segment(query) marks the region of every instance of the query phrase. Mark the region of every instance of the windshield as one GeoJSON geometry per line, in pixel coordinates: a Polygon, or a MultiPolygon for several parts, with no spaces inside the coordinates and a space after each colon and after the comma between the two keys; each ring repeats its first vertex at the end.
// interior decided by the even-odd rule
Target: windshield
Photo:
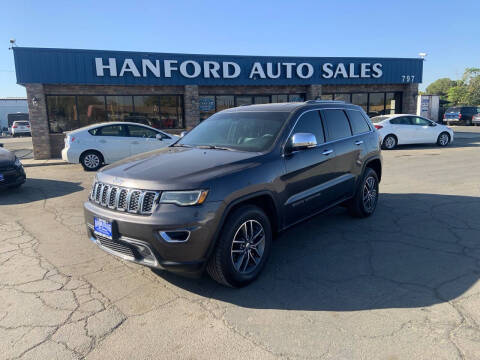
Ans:
{"type": "Polygon", "coordinates": [[[267,150],[274,142],[284,122],[288,118],[289,112],[255,112],[245,111],[243,112],[220,112],[203,121],[178,142],[173,146],[212,147],[226,148],[231,150],[235,150],[255,152],[261,152],[267,150]]]}
{"type": "Polygon", "coordinates": [[[371,119],[372,123],[378,123],[389,118],[389,116],[375,116],[377,117],[372,117],[371,119]]]}

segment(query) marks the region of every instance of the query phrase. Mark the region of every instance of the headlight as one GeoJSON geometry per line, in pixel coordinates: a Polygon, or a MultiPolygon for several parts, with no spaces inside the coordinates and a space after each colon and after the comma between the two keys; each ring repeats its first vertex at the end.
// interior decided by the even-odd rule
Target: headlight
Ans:
{"type": "Polygon", "coordinates": [[[22,165],[22,164],[18,158],[16,158],[14,164],[16,167],[21,167],[22,165]]]}
{"type": "Polygon", "coordinates": [[[176,204],[182,206],[188,206],[202,204],[205,200],[208,194],[208,190],[193,190],[191,191],[168,191],[162,192],[160,199],[160,203],[171,203],[176,204]]]}

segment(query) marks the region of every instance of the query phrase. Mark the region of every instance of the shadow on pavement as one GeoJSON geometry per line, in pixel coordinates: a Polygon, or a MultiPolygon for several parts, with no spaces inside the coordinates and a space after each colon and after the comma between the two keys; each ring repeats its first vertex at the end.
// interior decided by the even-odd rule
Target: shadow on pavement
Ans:
{"type": "Polygon", "coordinates": [[[84,189],[79,183],[46,179],[31,178],[27,178],[26,182],[21,187],[15,188],[0,189],[0,205],[5,205],[24,204],[34,202],[40,200],[44,200],[59,197],[80,191],[84,189]]]}
{"type": "Polygon", "coordinates": [[[343,208],[336,208],[323,215],[317,216],[282,233],[275,241],[269,261],[258,281],[242,289],[230,289],[218,285],[207,276],[197,279],[188,279],[160,271],[156,273],[176,286],[201,295],[247,308],[319,311],[350,311],[375,309],[424,307],[452,300],[462,295],[477,282],[480,274],[480,199],[474,197],[428,194],[382,194],[376,214],[369,219],[354,219],[349,217],[343,208]]]}
{"type": "MultiPolygon", "coordinates": [[[[475,138],[455,138],[453,142],[446,147],[448,148],[455,148],[476,147],[480,147],[480,133],[479,136],[475,138]]],[[[386,150],[384,151],[408,150],[416,150],[435,149],[442,150],[445,148],[440,147],[436,144],[409,144],[407,145],[401,145],[397,146],[394,150],[386,150]]]]}

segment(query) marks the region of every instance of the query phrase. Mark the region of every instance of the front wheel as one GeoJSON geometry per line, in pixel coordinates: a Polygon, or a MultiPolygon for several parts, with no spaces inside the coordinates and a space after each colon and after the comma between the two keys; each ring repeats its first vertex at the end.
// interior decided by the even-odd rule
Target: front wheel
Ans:
{"type": "Polygon", "coordinates": [[[272,232],[269,219],[265,213],[258,207],[251,205],[247,205],[239,208],[232,213],[228,218],[223,228],[215,250],[208,262],[207,271],[212,278],[220,284],[232,287],[242,287],[252,282],[258,277],[266,262],[269,256],[272,239],[272,232]]]}
{"type": "Polygon", "coordinates": [[[379,190],[379,182],[377,173],[372,168],[366,168],[362,178],[356,190],[354,198],[349,202],[348,209],[351,216],[363,218],[373,214],[377,206],[379,190]]]}
{"type": "Polygon", "coordinates": [[[449,144],[450,140],[450,135],[446,132],[442,132],[438,137],[437,141],[437,145],[443,147],[447,146],[449,144]]]}
{"type": "Polygon", "coordinates": [[[394,149],[397,145],[397,138],[393,135],[389,134],[391,135],[388,135],[384,138],[382,146],[385,149],[390,150],[394,149]]]}

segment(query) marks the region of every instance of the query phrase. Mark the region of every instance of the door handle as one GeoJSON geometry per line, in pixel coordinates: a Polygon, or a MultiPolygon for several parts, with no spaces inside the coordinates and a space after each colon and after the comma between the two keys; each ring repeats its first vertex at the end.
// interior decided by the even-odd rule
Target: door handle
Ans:
{"type": "Polygon", "coordinates": [[[357,140],[359,141],[355,141],[355,145],[359,145],[363,144],[363,141],[361,140],[357,140]]]}
{"type": "Polygon", "coordinates": [[[328,155],[334,152],[332,151],[334,150],[325,150],[321,153],[324,155],[328,155]]]}

